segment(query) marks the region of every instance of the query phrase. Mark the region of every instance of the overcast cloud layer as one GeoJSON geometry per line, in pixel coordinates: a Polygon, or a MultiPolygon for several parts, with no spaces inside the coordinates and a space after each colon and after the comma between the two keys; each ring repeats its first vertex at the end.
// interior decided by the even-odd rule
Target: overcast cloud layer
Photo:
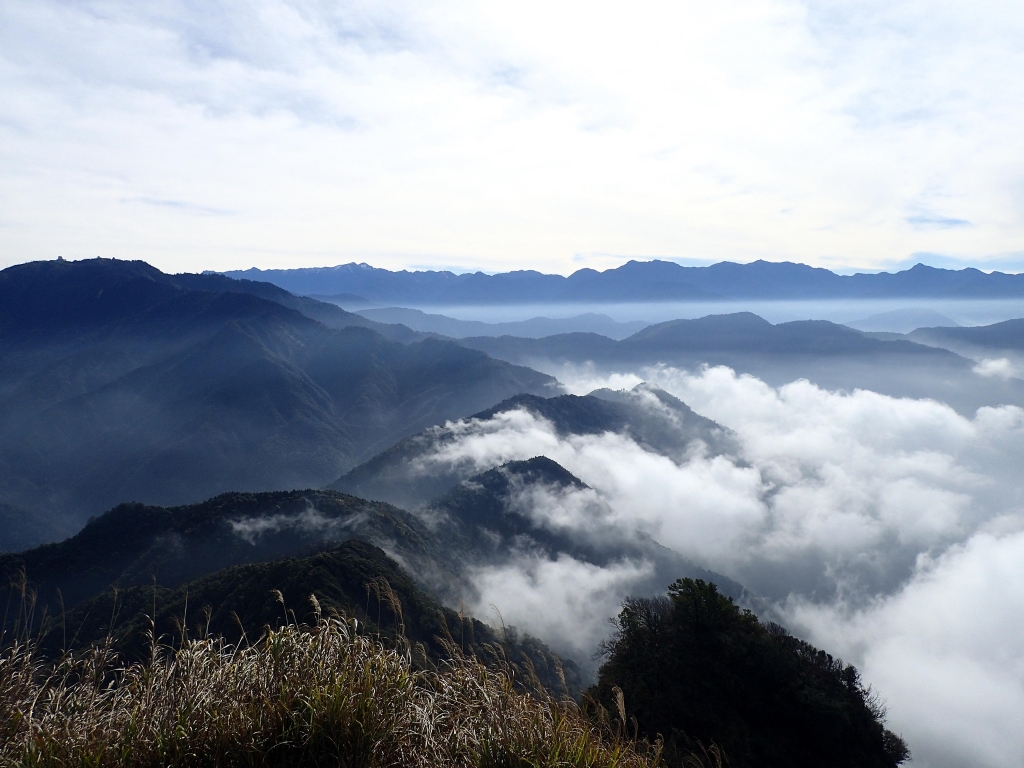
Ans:
{"type": "MultiPolygon", "coordinates": [[[[813,642],[856,664],[890,704],[890,726],[907,736],[919,766],[1018,765],[1024,757],[1024,646],[1024,486],[1017,457],[1024,453],[1024,410],[1014,407],[982,408],[970,419],[937,402],[894,399],[871,392],[834,393],[800,380],[778,389],[721,367],[693,373],[658,367],[642,373],[708,416],[735,431],[741,447],[736,457],[712,457],[697,449],[677,461],[650,453],[621,435],[559,437],[549,423],[522,410],[452,425],[459,437],[420,462],[422,472],[455,462],[482,469],[504,461],[546,454],[589,484],[593,490],[534,492],[520,500],[541,523],[561,530],[643,532],[705,566],[737,580],[767,600],[758,609],[813,642]]],[[[478,573],[481,616],[494,604],[505,619],[580,655],[607,631],[605,616],[649,574],[649,564],[624,561],[603,569],[563,556],[553,561],[525,552],[518,561],[478,573]]],[[[629,385],[638,379],[628,373],[604,381],[582,377],[566,382],[580,392],[600,384],[629,385]]]]}
{"type": "Polygon", "coordinates": [[[0,266],[36,258],[106,256],[144,258],[167,270],[318,265],[365,259],[379,266],[453,265],[554,270],[618,265],[626,256],[795,260],[827,266],[884,266],[927,251],[935,263],[1019,264],[1024,222],[1024,79],[1024,5],[1000,0],[931,2],[735,0],[719,3],[594,3],[334,2],[267,0],[249,2],[3,0],[0,8],[0,266]]]}

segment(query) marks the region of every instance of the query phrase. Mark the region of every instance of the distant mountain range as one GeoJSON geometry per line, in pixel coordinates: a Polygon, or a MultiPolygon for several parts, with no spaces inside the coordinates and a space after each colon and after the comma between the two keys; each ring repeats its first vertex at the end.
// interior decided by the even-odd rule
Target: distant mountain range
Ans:
{"type": "MultiPolygon", "coordinates": [[[[969,414],[980,405],[1024,404],[1024,383],[1016,377],[1018,358],[975,372],[976,360],[1020,348],[1019,320],[981,328],[920,328],[908,336],[864,333],[822,320],[772,324],[749,312],[659,323],[619,340],[592,333],[558,334],[541,338],[479,336],[456,341],[368,318],[266,283],[215,275],[167,275],[144,263],[97,259],[28,263],[0,272],[0,551],[19,549],[75,532],[91,517],[127,500],[160,505],[188,504],[228,491],[267,491],[322,487],[352,470],[335,488],[415,507],[439,496],[450,478],[438,478],[430,493],[400,498],[413,484],[391,485],[386,473],[374,475],[373,462],[389,461],[448,420],[483,414],[512,398],[559,424],[582,420],[565,428],[587,434],[586,418],[602,430],[625,431],[652,447],[666,436],[618,394],[617,415],[598,397],[579,402],[551,397],[564,391],[553,377],[534,369],[559,373],[567,363],[623,372],[660,364],[689,368],[722,364],[779,385],[803,377],[832,389],[866,388],[892,395],[937,398],[969,414]]],[[[684,404],[666,404],[678,416],[684,404]]],[[[691,411],[681,423],[698,423],[691,411]]]]}
{"type": "Polygon", "coordinates": [[[437,314],[426,313],[415,309],[395,307],[356,310],[359,315],[380,323],[398,323],[418,331],[438,334],[454,338],[477,336],[498,336],[507,335],[532,338],[538,338],[562,333],[583,332],[597,333],[615,339],[625,338],[650,324],[639,321],[618,322],[605,314],[587,313],[565,318],[536,317],[521,321],[491,323],[471,320],[461,320],[437,314]]]}
{"type": "Polygon", "coordinates": [[[618,341],[593,333],[560,334],[539,339],[483,336],[461,339],[459,343],[507,361],[563,376],[573,376],[573,371],[591,367],[595,372],[635,372],[646,378],[646,370],[660,365],[695,371],[704,365],[725,365],[740,373],[750,373],[777,387],[802,378],[831,390],[866,389],[898,397],[939,399],[971,417],[978,407],[1005,404],[1024,405],[1024,380],[1014,377],[984,377],[975,372],[978,358],[1004,356],[999,345],[1011,345],[1021,320],[982,327],[919,329],[905,336],[893,333],[867,333],[826,321],[801,321],[773,324],[749,312],[670,321],[652,325],[627,338],[618,341]],[[956,339],[973,339],[973,345],[956,339]]]}
{"type": "Polygon", "coordinates": [[[957,327],[961,324],[935,310],[915,308],[893,310],[879,313],[855,320],[843,322],[847,326],[865,332],[890,332],[907,333],[919,328],[934,327],[957,327]]]}
{"type": "Polygon", "coordinates": [[[480,273],[457,274],[446,271],[392,271],[354,263],[331,267],[282,270],[248,269],[223,273],[231,277],[270,282],[296,294],[328,296],[345,294],[352,300],[411,306],[534,304],[583,302],[590,303],[752,299],[987,298],[1024,297],[1024,274],[986,273],[976,269],[948,270],[920,265],[895,273],[840,275],[828,270],[795,263],[758,261],[747,264],[724,262],[705,267],[685,267],[672,262],[654,260],[647,262],[631,261],[621,267],[601,272],[584,268],[567,277],[525,270],[491,275],[480,273]]]}
{"type": "MultiPolygon", "coordinates": [[[[754,599],[742,586],[661,545],[642,525],[622,519],[581,462],[586,483],[544,453],[550,439],[486,448],[458,442],[482,426],[498,428],[517,419],[547,436],[593,442],[609,433],[678,464],[696,454],[742,460],[734,434],[653,385],[570,396],[554,378],[521,363],[627,371],[659,364],[697,369],[703,364],[725,364],[782,383],[797,377],[921,396],[1024,403],[1024,381],[977,377],[973,361],[939,346],[1021,347],[1019,322],[983,329],[918,329],[909,338],[880,338],[825,321],[772,324],[748,312],[660,323],[618,339],[591,333],[452,339],[363,316],[265,282],[216,275],[167,275],[142,262],[97,260],[40,262],[0,270],[0,550],[20,550],[0,557],[0,598],[7,606],[0,636],[37,637],[46,653],[107,642],[136,659],[147,651],[147,631],[165,639],[208,630],[232,640],[258,637],[265,626],[341,612],[428,667],[455,650],[508,660],[520,676],[536,675],[556,696],[580,692],[581,668],[556,654],[583,647],[555,636],[553,649],[510,628],[488,628],[460,606],[481,606],[490,595],[482,574],[503,574],[528,562],[582,564],[585,572],[623,565],[635,571],[610,594],[656,595],[679,576],[712,581],[730,596],[754,599]]],[[[440,283],[414,286],[419,297],[507,300],[620,300],[726,297],[679,278],[678,265],[656,262],[566,278],[529,274],[454,276],[447,289],[440,283]]],[[[832,272],[765,264],[708,267],[736,292],[769,285],[776,269],[794,270],[790,287],[831,285],[832,272]]],[[[934,287],[954,273],[916,272],[934,287]]],[[[343,286],[355,295],[371,294],[367,284],[343,286]]]]}
{"type": "Polygon", "coordinates": [[[1024,319],[1013,319],[985,326],[963,327],[918,327],[906,334],[882,333],[872,335],[891,340],[902,339],[953,351],[960,355],[980,361],[1002,361],[999,372],[1003,377],[1010,376],[1017,378],[1024,376],[1024,319]]]}
{"type": "Polygon", "coordinates": [[[22,545],[43,530],[75,531],[90,517],[126,500],[163,504],[188,503],[230,490],[257,491],[320,486],[402,438],[447,419],[469,415],[517,393],[558,393],[556,382],[549,376],[489,358],[486,354],[397,326],[378,323],[264,283],[241,282],[216,275],[166,275],[144,263],[97,259],[78,262],[51,261],[26,264],[0,271],[0,503],[44,518],[45,526],[26,519],[22,530],[0,530],[0,550],[22,545]]]}
{"type": "Polygon", "coordinates": [[[496,338],[487,336],[461,339],[462,345],[485,351],[502,359],[520,361],[546,359],[558,362],[613,362],[627,364],[692,363],[695,356],[706,363],[729,355],[787,356],[807,356],[831,358],[870,356],[906,357],[955,363],[956,356],[950,352],[902,340],[885,341],[870,337],[854,329],[826,321],[800,321],[772,324],[751,312],[728,314],[669,321],[652,325],[622,340],[617,341],[592,333],[561,334],[539,339],[530,339],[507,336],[496,338]]]}

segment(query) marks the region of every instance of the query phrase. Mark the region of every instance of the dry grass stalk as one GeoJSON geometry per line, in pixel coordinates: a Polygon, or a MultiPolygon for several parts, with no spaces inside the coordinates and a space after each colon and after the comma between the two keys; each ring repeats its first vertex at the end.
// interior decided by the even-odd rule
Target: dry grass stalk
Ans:
{"type": "Polygon", "coordinates": [[[184,641],[179,649],[154,648],[153,658],[145,664],[121,664],[108,647],[45,664],[34,655],[31,644],[14,643],[0,655],[0,765],[105,768],[164,766],[407,766],[411,767],[590,766],[597,768],[642,768],[659,763],[658,749],[634,742],[584,716],[575,704],[517,690],[510,667],[498,672],[459,654],[433,671],[413,669],[410,653],[399,653],[358,632],[355,621],[322,618],[314,627],[289,625],[270,632],[252,646],[233,646],[212,638],[184,641]]]}

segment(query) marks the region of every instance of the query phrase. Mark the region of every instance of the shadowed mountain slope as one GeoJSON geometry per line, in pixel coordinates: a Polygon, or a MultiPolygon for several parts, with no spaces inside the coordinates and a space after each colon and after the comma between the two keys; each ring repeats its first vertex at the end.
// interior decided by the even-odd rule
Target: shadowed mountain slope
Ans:
{"type": "Polygon", "coordinates": [[[147,634],[151,630],[168,641],[181,636],[182,624],[192,637],[210,632],[236,643],[244,634],[254,640],[266,627],[291,622],[315,623],[317,613],[343,615],[361,621],[364,630],[395,644],[400,636],[417,648],[415,662],[430,664],[450,655],[450,647],[478,655],[486,662],[507,658],[524,677],[531,672],[555,695],[577,695],[581,687],[580,672],[572,660],[558,658],[542,641],[514,631],[499,633],[486,624],[445,607],[415,584],[406,571],[381,549],[366,542],[354,539],[309,555],[225,568],[172,589],[140,585],[118,593],[108,590],[83,603],[47,634],[44,646],[56,651],[64,644],[66,628],[73,628],[77,647],[103,642],[110,635],[115,647],[133,657],[144,657],[148,649],[147,634]]]}
{"type": "MultiPolygon", "coordinates": [[[[618,393],[602,390],[587,396],[564,395],[550,398],[519,394],[471,417],[474,422],[488,422],[504,414],[525,411],[549,422],[560,436],[601,434],[607,432],[625,434],[647,450],[680,459],[698,440],[714,453],[728,451],[732,445],[730,433],[712,421],[696,414],[681,401],[654,387],[640,385],[630,393],[618,393]]],[[[401,441],[377,456],[351,470],[329,486],[333,489],[368,498],[383,500],[408,508],[420,507],[479,471],[479,467],[461,463],[425,462],[458,440],[462,431],[458,424],[435,427],[401,441]]]]}
{"type": "Polygon", "coordinates": [[[358,620],[367,631],[393,644],[408,641],[415,649],[416,662],[427,665],[450,656],[451,647],[479,655],[485,662],[497,660],[496,653],[516,666],[520,674],[527,675],[527,667],[555,695],[577,695],[581,686],[579,670],[571,660],[562,660],[538,640],[512,632],[500,633],[479,621],[445,607],[418,586],[400,566],[381,549],[357,538],[302,556],[226,567],[171,588],[156,584],[138,585],[119,590],[104,589],[46,625],[40,646],[53,656],[68,648],[80,648],[108,642],[131,659],[144,659],[149,651],[150,632],[165,642],[180,641],[184,632],[193,637],[214,634],[232,642],[259,637],[265,627],[297,622],[314,623],[321,612],[325,615],[340,614],[358,620]]]}
{"type": "Polygon", "coordinates": [[[906,334],[906,338],[913,341],[959,351],[969,354],[977,350],[1005,350],[1024,351],[1024,319],[1014,319],[990,325],[970,327],[942,327],[920,328],[906,334]]]}
{"type": "MultiPolygon", "coordinates": [[[[146,586],[172,590],[227,567],[299,556],[352,539],[362,539],[384,549],[408,568],[421,585],[451,604],[475,597],[468,569],[507,561],[515,548],[529,547],[551,558],[567,553],[601,565],[626,558],[662,561],[669,571],[705,577],[709,574],[647,539],[608,526],[603,508],[595,507],[593,519],[583,528],[556,530],[518,501],[518,495],[530,490],[556,494],[567,489],[586,490],[585,485],[552,460],[542,457],[509,463],[456,484],[417,515],[386,503],[368,501],[338,492],[313,490],[263,493],[227,493],[192,506],[168,507],[122,504],[89,522],[80,532],[67,540],[0,557],[0,593],[19,583],[24,573],[38,602],[36,611],[55,615],[115,587],[121,590],[146,586]]],[[[659,572],[655,589],[661,588],[664,575],[659,572]]]]}
{"type": "Polygon", "coordinates": [[[55,614],[62,606],[67,609],[114,586],[123,589],[149,584],[171,589],[226,567],[306,554],[324,544],[358,538],[383,546],[406,562],[416,566],[423,580],[452,580],[436,540],[419,519],[400,509],[336,493],[310,490],[254,494],[230,493],[193,505],[167,508],[124,503],[89,522],[79,533],[64,541],[0,557],[0,585],[18,581],[23,572],[30,581],[41,608],[55,614]]]}
{"type": "Polygon", "coordinates": [[[0,503],[0,528],[3,532],[3,545],[0,549],[0,554],[6,551],[17,552],[33,547],[44,541],[52,541],[60,538],[62,533],[60,526],[45,517],[8,504],[0,503]]]}
{"type": "Polygon", "coordinates": [[[428,506],[424,513],[437,537],[466,552],[476,565],[500,565],[527,554],[553,559],[566,554],[580,561],[604,567],[625,561],[651,563],[654,567],[650,576],[635,585],[636,594],[658,594],[667,580],[685,576],[713,581],[728,595],[739,598],[744,592],[742,586],[727,577],[704,569],[653,540],[650,536],[616,524],[610,511],[587,485],[551,459],[541,456],[523,461],[511,461],[462,481],[428,506]],[[572,503],[583,515],[581,519],[565,520],[561,514],[568,499],[575,494],[587,503],[572,503]]]}
{"type": "Polygon", "coordinates": [[[120,319],[139,318],[140,314],[152,310],[153,305],[187,291],[244,294],[274,302],[333,328],[356,326],[370,328],[393,340],[406,342],[424,339],[427,334],[415,332],[404,326],[377,322],[344,310],[335,305],[292,294],[270,283],[232,279],[216,273],[167,275],[144,262],[98,258],[73,262],[61,260],[25,263],[0,271],[0,328],[9,334],[48,327],[53,328],[63,327],[67,333],[120,319]]]}
{"type": "MultiPolygon", "coordinates": [[[[552,378],[437,339],[400,344],[364,327],[331,328],[279,303],[247,292],[191,290],[142,262],[94,261],[25,264],[0,272],[0,501],[45,516],[66,533],[75,530],[88,517],[127,499],[162,504],[188,503],[228,490],[259,490],[319,486],[401,438],[447,419],[462,417],[519,392],[551,392],[552,378]]],[[[220,276],[189,276],[185,282],[235,283],[220,276]]],[[[272,293],[279,289],[256,285],[255,290],[272,293]]],[[[0,531],[0,549],[10,548],[0,531]]]]}
{"type": "MultiPolygon", "coordinates": [[[[362,547],[363,554],[381,547],[408,572],[399,575],[390,559],[384,574],[404,605],[414,606],[406,621],[408,637],[425,642],[439,656],[437,612],[426,618],[422,589],[450,605],[479,604],[476,576],[481,568],[506,566],[525,554],[556,562],[566,556],[601,567],[624,563],[646,563],[647,577],[633,580],[632,588],[641,594],[657,594],[666,580],[682,575],[715,580],[729,594],[740,596],[744,590],[729,579],[701,568],[640,533],[616,526],[597,499],[586,507],[587,519],[568,526],[553,524],[535,500],[591,491],[587,486],[549,458],[539,457],[490,469],[457,485],[416,516],[385,503],[371,502],[327,490],[223,495],[199,504],[172,508],[122,504],[91,522],[68,540],[0,558],[0,600],[16,608],[7,617],[8,632],[19,622],[38,629],[49,617],[47,645],[55,650],[70,643],[86,644],[104,639],[109,631],[122,649],[141,651],[149,616],[154,616],[159,634],[175,634],[175,623],[184,617],[234,639],[242,631],[258,634],[262,625],[285,617],[271,591],[279,588],[298,619],[311,610],[307,596],[315,592],[324,610],[332,608],[349,613],[366,604],[374,571],[361,566],[352,574],[350,558],[339,560],[339,545],[362,547]],[[31,611],[23,611],[22,583],[30,597],[31,611]]],[[[450,610],[445,621],[454,639],[473,643],[472,637],[455,633],[450,610]]],[[[555,674],[552,660],[542,650],[548,685],[555,674]]],[[[380,565],[386,559],[382,553],[369,557],[380,565]]]]}

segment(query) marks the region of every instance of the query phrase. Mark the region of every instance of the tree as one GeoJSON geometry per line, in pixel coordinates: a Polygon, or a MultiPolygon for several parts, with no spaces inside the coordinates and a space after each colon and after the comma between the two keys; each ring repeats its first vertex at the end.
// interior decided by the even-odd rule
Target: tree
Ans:
{"type": "Polygon", "coordinates": [[[778,624],[762,624],[752,612],[741,609],[709,582],[683,578],[670,585],[668,598],[626,600],[616,621],[616,632],[604,647],[607,657],[591,695],[614,712],[617,687],[621,690],[628,716],[635,718],[641,733],[653,738],[660,734],[665,740],[667,762],[677,764],[692,751],[715,743],[724,753],[732,768],[894,768],[910,756],[903,740],[883,727],[885,709],[860,679],[857,669],[794,637],[778,624]]]}

